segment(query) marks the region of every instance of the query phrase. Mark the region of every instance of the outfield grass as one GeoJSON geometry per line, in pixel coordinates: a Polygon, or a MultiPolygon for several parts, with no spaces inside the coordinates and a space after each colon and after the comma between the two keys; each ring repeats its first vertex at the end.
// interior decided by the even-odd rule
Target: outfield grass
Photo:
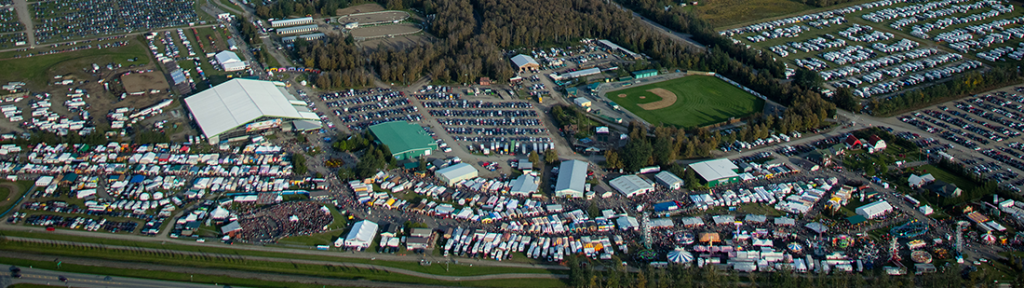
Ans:
{"type": "Polygon", "coordinates": [[[663,124],[684,127],[702,126],[721,122],[733,117],[740,117],[762,111],[764,105],[764,101],[732,85],[712,76],[688,76],[682,78],[674,79],[641,86],[607,92],[606,97],[653,125],[663,124]],[[672,106],[655,110],[646,110],[637,105],[662,100],[658,96],[646,90],[661,88],[675,93],[678,99],[672,106]],[[624,93],[627,97],[618,97],[624,93]]]}
{"type": "MultiPolygon", "coordinates": [[[[0,187],[0,202],[3,202],[3,205],[0,205],[0,214],[12,207],[22,195],[31,189],[34,184],[34,181],[26,181],[24,180],[22,181],[13,182],[18,186],[18,191],[11,191],[4,187],[0,187]],[[11,201],[2,201],[9,197],[11,201]]],[[[2,181],[5,183],[10,183],[12,182],[6,181],[2,181]]]]}
{"type": "MultiPolygon", "coordinates": [[[[66,63],[70,63],[76,61],[84,63],[118,63],[125,66],[132,65],[144,65],[149,63],[148,50],[138,38],[131,38],[129,44],[125,46],[105,49],[88,49],[70,52],[14,59],[0,59],[3,63],[0,73],[0,79],[7,81],[16,81],[25,82],[30,90],[38,90],[46,87],[55,69],[66,63]],[[138,61],[128,63],[127,59],[138,57],[138,61]]],[[[16,55],[26,55],[30,52],[17,52],[12,54],[4,54],[2,58],[12,57],[16,55]]],[[[72,68],[75,72],[86,66],[72,68]]]]}

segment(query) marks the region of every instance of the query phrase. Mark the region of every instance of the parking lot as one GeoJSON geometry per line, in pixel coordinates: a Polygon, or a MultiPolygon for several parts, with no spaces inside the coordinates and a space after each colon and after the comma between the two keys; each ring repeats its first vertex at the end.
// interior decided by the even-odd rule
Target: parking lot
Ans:
{"type": "Polygon", "coordinates": [[[981,69],[984,61],[992,64],[1024,57],[1024,46],[1020,46],[1024,32],[1024,16],[1008,4],[995,1],[968,1],[950,0],[915,2],[899,0],[884,0],[760,23],[720,32],[733,38],[736,42],[764,48],[800,67],[819,72],[828,85],[835,88],[852,88],[855,95],[866,98],[902,91],[907,88],[948,78],[967,71],[981,69]]]}
{"type": "Polygon", "coordinates": [[[89,37],[122,34],[178,26],[185,26],[199,21],[199,17],[195,11],[195,3],[191,1],[152,1],[130,0],[117,1],[97,0],[82,0],[76,1],[35,2],[30,5],[33,11],[36,41],[41,43],[63,41],[89,37]]]}
{"type": "MultiPolygon", "coordinates": [[[[966,148],[967,157],[956,157],[968,165],[972,172],[983,175],[988,179],[1003,184],[1018,192],[1024,181],[1018,177],[1024,170],[1024,145],[1020,137],[1024,131],[1024,92],[1024,87],[1008,87],[999,90],[931,107],[899,116],[899,120],[919,128],[923,133],[929,133],[954,144],[928,148],[933,151],[944,151],[948,149],[966,148]]],[[[930,136],[917,141],[935,141],[930,136]]]]}

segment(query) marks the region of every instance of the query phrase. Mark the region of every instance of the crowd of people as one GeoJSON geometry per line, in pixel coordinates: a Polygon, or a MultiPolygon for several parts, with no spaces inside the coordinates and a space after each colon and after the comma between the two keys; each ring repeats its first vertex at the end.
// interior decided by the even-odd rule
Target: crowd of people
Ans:
{"type": "Polygon", "coordinates": [[[243,229],[234,237],[243,241],[257,243],[269,243],[285,237],[308,235],[323,232],[327,226],[334,221],[332,214],[326,207],[314,202],[288,202],[264,208],[253,209],[242,213],[237,220],[243,229]]]}

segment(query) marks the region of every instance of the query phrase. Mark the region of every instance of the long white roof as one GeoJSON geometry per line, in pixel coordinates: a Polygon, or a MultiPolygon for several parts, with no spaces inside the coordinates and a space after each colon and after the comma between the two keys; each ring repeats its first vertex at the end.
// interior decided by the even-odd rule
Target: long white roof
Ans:
{"type": "Polygon", "coordinates": [[[217,135],[263,117],[296,119],[319,120],[316,114],[306,111],[305,107],[292,105],[284,86],[279,86],[276,82],[246,79],[234,79],[216,86],[184,99],[185,103],[203,132],[208,137],[217,135]]]}
{"type": "Polygon", "coordinates": [[[573,191],[579,193],[584,193],[587,173],[588,162],[577,160],[569,160],[561,163],[557,178],[555,190],[556,192],[567,191],[573,191]]]}
{"type": "Polygon", "coordinates": [[[436,171],[435,174],[443,175],[447,179],[457,179],[466,175],[474,175],[478,172],[476,168],[469,164],[465,163],[460,163],[436,171]]]}
{"type": "Polygon", "coordinates": [[[653,185],[649,183],[645,180],[635,175],[624,175],[614,179],[609,182],[610,185],[621,193],[628,197],[633,195],[643,190],[648,190],[653,189],[653,185]]]}
{"type": "Polygon", "coordinates": [[[717,159],[694,163],[689,165],[698,174],[707,181],[712,181],[725,178],[738,177],[738,175],[734,170],[739,168],[729,160],[724,158],[720,159],[717,159]]]}
{"type": "Polygon", "coordinates": [[[371,243],[377,233],[378,228],[378,224],[374,222],[366,220],[355,223],[346,238],[347,245],[349,241],[350,243],[356,245],[367,244],[371,243]]]}
{"type": "Polygon", "coordinates": [[[511,61],[518,67],[522,67],[528,64],[531,64],[539,66],[539,64],[533,57],[526,55],[520,54],[511,58],[511,61]]]}

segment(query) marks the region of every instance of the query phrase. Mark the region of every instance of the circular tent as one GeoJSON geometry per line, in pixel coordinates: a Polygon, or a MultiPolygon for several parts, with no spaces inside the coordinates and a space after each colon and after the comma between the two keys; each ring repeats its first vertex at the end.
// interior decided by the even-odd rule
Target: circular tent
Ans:
{"type": "Polygon", "coordinates": [[[996,236],[991,233],[987,233],[981,236],[983,242],[990,245],[995,243],[997,239],[996,240],[996,236]]]}
{"type": "Polygon", "coordinates": [[[804,248],[802,244],[796,242],[792,242],[788,244],[787,247],[791,252],[796,253],[802,253],[804,248]]]}
{"type": "Polygon", "coordinates": [[[667,258],[668,261],[674,263],[691,263],[694,259],[692,253],[688,252],[681,248],[676,248],[676,249],[668,253],[667,258]]]}

